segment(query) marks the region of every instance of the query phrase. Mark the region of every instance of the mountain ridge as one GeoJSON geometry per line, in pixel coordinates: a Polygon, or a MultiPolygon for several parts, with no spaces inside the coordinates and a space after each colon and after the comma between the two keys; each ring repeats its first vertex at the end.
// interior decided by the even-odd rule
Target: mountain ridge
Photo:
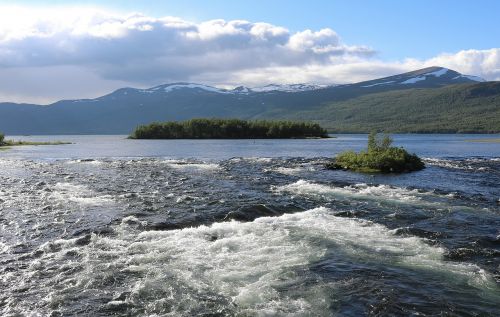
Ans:
{"type": "MultiPolygon", "coordinates": [[[[421,90],[420,95],[429,95],[424,90],[431,90],[455,85],[458,90],[463,90],[472,85],[484,85],[488,83],[446,68],[438,67],[432,67],[414,71],[352,84],[323,86],[305,84],[287,85],[269,85],[258,91],[242,86],[228,90],[207,85],[191,83],[174,83],[159,85],[147,89],[129,88],[120,88],[108,94],[92,99],[61,100],[46,106],[30,104],[0,103],[0,131],[11,134],[105,134],[128,133],[139,124],[144,124],[154,121],[183,120],[198,117],[211,117],[251,119],[281,119],[285,118],[304,119],[324,122],[324,118],[315,116],[310,114],[332,113],[331,104],[338,105],[356,100],[365,103],[363,96],[388,93],[385,100],[378,98],[378,102],[392,104],[391,98],[396,98],[388,92],[398,91],[421,90]],[[298,115],[308,113],[304,118],[298,115]]],[[[463,99],[458,99],[461,104],[451,103],[439,111],[449,111],[466,103],[463,99]]],[[[477,102],[487,102],[484,94],[474,97],[477,102]]],[[[401,108],[406,104],[415,104],[410,100],[402,99],[401,108]]],[[[327,124],[330,130],[337,131],[331,124],[327,124]]],[[[450,98],[436,96],[437,100],[450,98]]],[[[331,122],[339,122],[334,118],[330,118],[331,122]]],[[[498,95],[494,87],[492,94],[498,95]]]]}

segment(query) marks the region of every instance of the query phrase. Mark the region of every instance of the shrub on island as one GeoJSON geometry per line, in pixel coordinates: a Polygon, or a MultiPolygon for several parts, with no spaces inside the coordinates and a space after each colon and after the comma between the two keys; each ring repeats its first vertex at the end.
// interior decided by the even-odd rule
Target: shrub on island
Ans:
{"type": "Polygon", "coordinates": [[[133,139],[251,139],[294,138],[324,138],[328,137],[327,131],[317,123],[286,121],[269,121],[263,120],[251,121],[236,119],[192,119],[186,121],[178,122],[174,121],[159,123],[155,122],[147,125],[141,125],[137,127],[129,137],[133,139]]]}
{"type": "Polygon", "coordinates": [[[353,151],[346,151],[336,156],[331,162],[327,164],[327,168],[332,169],[347,169],[362,172],[401,173],[422,170],[425,166],[421,159],[417,155],[408,153],[405,149],[392,146],[392,138],[386,134],[382,139],[377,138],[377,134],[373,132],[369,134],[367,150],[357,153],[353,151]]]}
{"type": "Polygon", "coordinates": [[[5,136],[4,134],[0,132],[0,146],[4,146],[8,147],[12,146],[29,145],[55,145],[72,144],[69,142],[56,141],[54,142],[41,142],[27,141],[23,141],[5,140],[5,136]]]}

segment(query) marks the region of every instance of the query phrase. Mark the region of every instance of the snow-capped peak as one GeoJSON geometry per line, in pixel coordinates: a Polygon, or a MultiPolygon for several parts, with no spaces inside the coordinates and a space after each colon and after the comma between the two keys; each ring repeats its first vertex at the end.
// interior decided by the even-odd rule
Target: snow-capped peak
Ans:
{"type": "Polygon", "coordinates": [[[455,77],[454,76],[453,80],[462,79],[460,78],[465,78],[473,81],[480,82],[485,82],[486,80],[482,78],[477,76],[467,75],[460,75],[455,77]]]}
{"type": "Polygon", "coordinates": [[[417,83],[417,82],[426,80],[428,76],[440,77],[444,75],[450,71],[450,70],[446,68],[438,67],[437,70],[436,70],[419,75],[421,76],[416,76],[408,79],[402,82],[399,83],[402,84],[412,84],[417,83]]]}
{"type": "Polygon", "coordinates": [[[421,81],[443,77],[443,80],[451,83],[450,81],[465,82],[471,81],[478,82],[484,82],[485,80],[481,78],[476,76],[464,75],[450,69],[441,67],[432,67],[427,69],[422,70],[414,76],[410,78],[404,78],[406,79],[399,84],[413,84],[421,81]]]}
{"type": "Polygon", "coordinates": [[[175,84],[162,85],[151,89],[154,90],[159,90],[161,89],[168,93],[169,92],[180,89],[199,89],[210,92],[219,93],[228,93],[225,89],[221,89],[214,87],[206,85],[201,84],[189,83],[173,83],[175,84]]]}
{"type": "Polygon", "coordinates": [[[155,93],[164,92],[169,93],[177,90],[186,89],[193,89],[222,94],[246,94],[266,92],[273,92],[277,91],[284,92],[295,92],[315,90],[330,87],[337,86],[335,85],[300,84],[272,84],[259,87],[251,88],[244,86],[239,86],[233,89],[224,89],[202,84],[190,83],[172,83],[170,84],[166,84],[147,89],[137,89],[138,92],[143,93],[155,93]]]}
{"type": "Polygon", "coordinates": [[[301,83],[303,84],[271,84],[264,86],[251,88],[252,91],[257,92],[269,92],[274,91],[291,92],[295,92],[315,90],[333,86],[312,84],[305,84],[301,83]]]}
{"type": "Polygon", "coordinates": [[[435,71],[424,74],[424,75],[429,76],[433,75],[431,76],[439,77],[445,74],[450,70],[446,68],[443,68],[439,69],[435,71]]]}
{"type": "Polygon", "coordinates": [[[157,86],[152,88],[139,90],[143,93],[152,93],[165,92],[167,93],[183,89],[190,89],[201,90],[209,92],[225,94],[230,93],[225,89],[221,89],[207,85],[202,84],[190,83],[174,83],[170,84],[166,84],[157,86]]]}
{"type": "Polygon", "coordinates": [[[253,91],[249,88],[244,86],[239,86],[235,88],[230,92],[236,93],[240,93],[247,94],[253,91]]]}

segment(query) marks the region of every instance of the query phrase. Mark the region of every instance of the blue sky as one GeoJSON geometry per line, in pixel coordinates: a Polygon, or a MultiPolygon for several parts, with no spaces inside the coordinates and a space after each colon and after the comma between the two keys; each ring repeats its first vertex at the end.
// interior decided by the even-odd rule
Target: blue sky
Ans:
{"type": "Polygon", "coordinates": [[[285,27],[292,31],[311,29],[333,28],[346,43],[367,45],[375,48],[383,59],[399,59],[408,57],[429,58],[443,52],[453,52],[468,49],[485,49],[500,46],[500,29],[498,22],[500,11],[500,1],[496,0],[473,1],[469,0],[420,0],[416,1],[386,0],[369,1],[365,0],[318,0],[306,1],[272,0],[233,1],[225,0],[168,0],[154,1],[120,0],[93,1],[49,0],[17,0],[0,2],[41,6],[78,4],[105,7],[126,12],[138,11],[154,17],[169,16],[177,16],[190,21],[199,22],[220,18],[228,20],[242,19],[254,22],[266,22],[285,27]]]}
{"type": "Polygon", "coordinates": [[[327,84],[356,82],[387,76],[431,66],[442,66],[467,74],[480,76],[488,80],[500,80],[500,28],[498,24],[500,1],[430,0],[407,1],[403,0],[296,1],[274,0],[233,1],[211,0],[144,1],[120,0],[96,1],[26,0],[0,1],[0,101],[49,103],[64,98],[82,98],[95,97],[124,86],[149,87],[169,82],[188,81],[224,87],[243,85],[252,87],[275,83],[312,83],[327,84]]]}

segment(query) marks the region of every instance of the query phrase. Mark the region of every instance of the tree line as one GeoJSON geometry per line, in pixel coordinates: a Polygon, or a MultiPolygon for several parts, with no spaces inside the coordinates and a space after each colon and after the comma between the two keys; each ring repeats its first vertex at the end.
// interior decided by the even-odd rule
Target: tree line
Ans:
{"type": "Polygon", "coordinates": [[[328,137],[327,131],[318,124],[309,122],[283,121],[275,121],[259,120],[251,121],[236,119],[205,119],[201,118],[184,121],[155,122],[150,124],[138,126],[129,137],[135,139],[256,139],[279,138],[300,138],[317,137],[324,138],[328,137]]]}

